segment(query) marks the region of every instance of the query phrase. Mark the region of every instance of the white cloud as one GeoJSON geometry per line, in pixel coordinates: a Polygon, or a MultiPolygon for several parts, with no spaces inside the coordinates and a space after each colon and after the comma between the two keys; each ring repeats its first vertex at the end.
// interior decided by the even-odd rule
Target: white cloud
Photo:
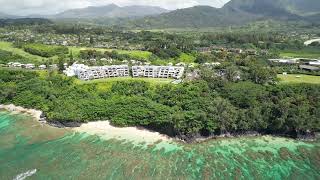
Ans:
{"type": "Polygon", "coordinates": [[[53,14],[69,9],[79,8],[83,8],[89,6],[96,6],[105,5],[113,3],[120,6],[137,5],[141,5],[158,6],[169,9],[173,9],[190,7],[198,5],[208,5],[216,7],[220,7],[224,4],[230,0],[0,0],[0,12],[11,14],[19,15],[36,14],[53,14]]]}

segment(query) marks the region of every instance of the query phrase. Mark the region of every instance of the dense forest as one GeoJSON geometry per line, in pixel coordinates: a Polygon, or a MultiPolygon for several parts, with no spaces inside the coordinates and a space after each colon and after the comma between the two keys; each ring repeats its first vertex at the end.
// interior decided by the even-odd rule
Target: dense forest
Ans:
{"type": "MultiPolygon", "coordinates": [[[[203,70],[202,78],[196,81],[188,82],[177,85],[170,84],[164,85],[152,85],[143,81],[128,81],[112,83],[111,87],[105,91],[99,91],[95,84],[78,85],[73,78],[67,78],[54,72],[39,76],[38,72],[0,69],[0,104],[12,103],[29,108],[36,108],[44,111],[49,121],[56,122],[85,122],[99,120],[110,120],[115,126],[142,126],[190,141],[197,137],[232,133],[243,133],[253,131],[270,134],[275,133],[295,136],[306,133],[320,131],[320,86],[307,84],[292,85],[288,84],[275,85],[254,83],[255,77],[251,80],[234,82],[230,80],[212,76],[210,72],[203,70]]],[[[250,72],[253,76],[256,72],[250,72]]]]}

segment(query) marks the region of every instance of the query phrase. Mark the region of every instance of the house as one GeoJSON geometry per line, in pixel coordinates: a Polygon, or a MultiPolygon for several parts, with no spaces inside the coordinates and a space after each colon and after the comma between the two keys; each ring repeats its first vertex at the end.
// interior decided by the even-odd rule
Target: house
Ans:
{"type": "Polygon", "coordinates": [[[270,62],[278,63],[285,64],[295,64],[299,63],[299,59],[269,59],[270,62]]]}
{"type": "Polygon", "coordinates": [[[42,65],[38,66],[39,69],[43,70],[47,68],[46,65],[42,65]]]}
{"type": "Polygon", "coordinates": [[[229,51],[227,52],[240,54],[244,51],[242,49],[238,48],[231,48],[227,50],[229,51]]]}
{"type": "Polygon", "coordinates": [[[23,65],[24,68],[29,69],[34,69],[35,67],[35,65],[33,64],[27,64],[23,65]]]}
{"type": "Polygon", "coordinates": [[[50,67],[48,68],[53,69],[58,69],[58,65],[57,64],[53,64],[48,66],[50,67]]]}
{"type": "Polygon", "coordinates": [[[13,62],[10,62],[8,63],[7,64],[8,67],[12,67],[13,62]]]}
{"type": "Polygon", "coordinates": [[[12,63],[10,67],[22,67],[23,64],[17,62],[13,62],[15,63],[12,63]]]}
{"type": "Polygon", "coordinates": [[[219,62],[213,62],[211,63],[204,63],[203,66],[211,67],[212,66],[218,66],[222,64],[219,62]]]}
{"type": "Polygon", "coordinates": [[[320,60],[316,60],[318,61],[311,61],[310,60],[309,65],[314,66],[320,66],[320,60]]]}
{"type": "Polygon", "coordinates": [[[300,65],[299,68],[303,70],[310,71],[320,71],[320,67],[313,66],[307,65],[300,65]]]}

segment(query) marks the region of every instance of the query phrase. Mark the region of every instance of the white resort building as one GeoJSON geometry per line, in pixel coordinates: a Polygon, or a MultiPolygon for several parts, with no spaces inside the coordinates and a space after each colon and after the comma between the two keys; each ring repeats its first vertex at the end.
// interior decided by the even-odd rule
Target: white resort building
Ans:
{"type": "Polygon", "coordinates": [[[184,71],[184,67],[170,66],[133,66],[132,69],[132,73],[133,77],[139,77],[158,78],[171,78],[180,79],[183,75],[184,71]]]}
{"type": "Polygon", "coordinates": [[[129,67],[126,65],[122,65],[102,66],[95,66],[91,67],[81,64],[73,64],[73,65],[67,68],[64,72],[67,76],[77,76],[79,79],[84,80],[89,80],[105,78],[114,77],[124,77],[129,76],[129,67]]]}
{"type": "MultiPolygon", "coordinates": [[[[77,76],[80,80],[89,80],[105,78],[116,77],[126,77],[130,76],[130,71],[128,65],[122,65],[100,66],[94,66],[90,67],[86,65],[82,64],[74,64],[68,67],[64,72],[69,77],[73,76],[77,76]]],[[[171,78],[180,79],[183,75],[184,71],[184,67],[170,66],[132,66],[132,73],[133,77],[137,77],[160,78],[171,78]]]]}

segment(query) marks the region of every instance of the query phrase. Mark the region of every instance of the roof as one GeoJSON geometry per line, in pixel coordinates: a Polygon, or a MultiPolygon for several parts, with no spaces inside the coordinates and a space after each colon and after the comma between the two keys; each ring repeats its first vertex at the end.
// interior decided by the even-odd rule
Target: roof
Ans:
{"type": "Polygon", "coordinates": [[[302,69],[306,69],[316,71],[320,70],[320,68],[318,67],[307,65],[300,65],[299,67],[302,69]]]}

